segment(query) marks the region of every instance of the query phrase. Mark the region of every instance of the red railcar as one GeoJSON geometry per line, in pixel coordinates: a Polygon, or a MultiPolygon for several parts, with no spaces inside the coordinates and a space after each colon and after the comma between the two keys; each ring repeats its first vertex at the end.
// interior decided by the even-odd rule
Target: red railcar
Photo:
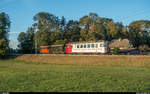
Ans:
{"type": "Polygon", "coordinates": [[[66,44],[65,47],[65,53],[69,53],[68,54],[72,53],[72,45],[70,44],[66,44]]]}

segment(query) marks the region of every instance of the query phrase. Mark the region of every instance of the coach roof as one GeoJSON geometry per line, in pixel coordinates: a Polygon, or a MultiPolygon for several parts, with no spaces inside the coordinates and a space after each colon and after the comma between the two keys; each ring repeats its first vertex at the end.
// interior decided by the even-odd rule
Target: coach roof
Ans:
{"type": "Polygon", "coordinates": [[[71,42],[68,44],[76,44],[89,43],[94,43],[103,42],[107,42],[103,40],[98,40],[100,41],[91,41],[85,42],[87,41],[75,42],[71,42]]]}

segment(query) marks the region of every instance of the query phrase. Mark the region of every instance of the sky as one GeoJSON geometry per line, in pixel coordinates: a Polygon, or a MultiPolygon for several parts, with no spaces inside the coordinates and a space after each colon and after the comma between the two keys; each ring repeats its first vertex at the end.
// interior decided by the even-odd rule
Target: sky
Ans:
{"type": "Polygon", "coordinates": [[[132,21],[141,20],[150,20],[150,0],[0,0],[0,13],[3,12],[4,12],[9,15],[11,22],[11,27],[9,35],[10,42],[10,46],[13,48],[16,48],[18,43],[17,40],[17,39],[19,32],[26,32],[27,29],[34,23],[33,18],[33,16],[37,14],[39,12],[48,12],[53,14],[61,18],[63,16],[65,17],[67,21],[72,19],[73,20],[78,20],[85,15],[87,15],[91,12],[96,13],[100,16],[98,17],[104,17],[111,18],[115,21],[113,22],[122,22],[125,26],[130,24],[132,21]]]}

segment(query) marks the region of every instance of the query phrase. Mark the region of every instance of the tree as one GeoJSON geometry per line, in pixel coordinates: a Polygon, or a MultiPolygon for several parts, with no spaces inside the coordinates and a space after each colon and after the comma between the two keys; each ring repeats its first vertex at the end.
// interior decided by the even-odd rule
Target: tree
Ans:
{"type": "Polygon", "coordinates": [[[133,42],[134,47],[138,47],[140,45],[148,44],[146,45],[150,46],[150,41],[149,43],[150,35],[149,31],[150,27],[150,21],[146,20],[138,20],[140,21],[135,21],[130,24],[129,27],[129,35],[128,33],[129,37],[128,35],[129,39],[133,42]]]}
{"type": "Polygon", "coordinates": [[[79,22],[77,21],[70,20],[65,27],[64,32],[64,39],[66,39],[66,40],[71,42],[75,42],[79,41],[80,37],[80,31],[79,22]]]}
{"type": "Polygon", "coordinates": [[[113,21],[112,19],[104,18],[99,17],[96,13],[90,13],[90,14],[85,16],[80,19],[80,26],[81,28],[80,33],[81,35],[80,40],[83,41],[97,41],[102,39],[103,40],[111,40],[115,38],[118,38],[116,37],[118,33],[116,25],[113,21]]]}
{"type": "Polygon", "coordinates": [[[117,33],[115,37],[116,38],[118,39],[119,38],[123,39],[121,38],[126,38],[126,35],[124,34],[126,34],[124,30],[123,32],[124,28],[124,27],[122,23],[116,22],[115,24],[117,31],[117,33]]]}
{"type": "Polygon", "coordinates": [[[148,45],[140,45],[138,48],[141,54],[143,54],[143,53],[148,51],[149,49],[148,45]]]}
{"type": "Polygon", "coordinates": [[[26,51],[26,44],[27,46],[26,39],[26,34],[23,32],[21,32],[18,37],[17,40],[18,38],[19,44],[18,46],[22,53],[25,53],[26,51]]]}
{"type": "Polygon", "coordinates": [[[57,17],[52,14],[44,12],[39,12],[41,13],[36,14],[33,18],[35,22],[34,26],[37,31],[36,33],[36,37],[35,35],[38,44],[38,48],[41,46],[50,45],[52,44],[57,40],[61,39],[61,31],[59,25],[60,23],[58,22],[60,22],[58,18],[59,17],[57,17]]]}
{"type": "Polygon", "coordinates": [[[100,21],[101,23],[100,24],[104,26],[104,28],[101,33],[102,33],[102,37],[103,35],[102,39],[105,40],[111,41],[113,39],[117,39],[117,36],[119,32],[118,33],[119,29],[118,31],[116,24],[112,21],[114,20],[107,18],[101,18],[100,21]]]}
{"type": "Polygon", "coordinates": [[[31,27],[30,29],[29,27],[26,33],[25,32],[21,32],[18,37],[19,45],[18,46],[22,53],[34,53],[35,49],[35,45],[34,36],[34,32],[35,32],[34,28],[31,27]]]}
{"type": "Polygon", "coordinates": [[[64,35],[66,24],[66,20],[64,16],[63,15],[60,21],[60,25],[61,35],[61,39],[64,39],[64,35]]]}
{"type": "Polygon", "coordinates": [[[81,36],[80,37],[80,41],[96,41],[96,35],[95,37],[96,33],[96,25],[99,21],[99,18],[97,14],[95,13],[90,13],[90,14],[85,16],[80,19],[80,25],[81,29],[80,32],[81,36]]]}
{"type": "Polygon", "coordinates": [[[62,29],[63,31],[64,29],[64,28],[66,25],[66,20],[64,16],[63,15],[60,21],[60,26],[62,29]]]}
{"type": "Polygon", "coordinates": [[[28,28],[28,29],[26,33],[26,40],[28,44],[29,52],[30,53],[34,53],[35,49],[35,36],[34,32],[35,34],[35,29],[32,27],[28,28]]]}
{"type": "Polygon", "coordinates": [[[3,12],[1,13],[0,14],[0,58],[2,58],[6,56],[9,48],[8,32],[10,31],[10,23],[9,16],[3,12]]]}

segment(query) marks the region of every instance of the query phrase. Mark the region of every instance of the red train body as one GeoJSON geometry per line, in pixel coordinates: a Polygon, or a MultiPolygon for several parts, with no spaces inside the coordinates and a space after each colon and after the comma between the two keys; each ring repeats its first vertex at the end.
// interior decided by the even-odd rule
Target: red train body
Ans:
{"type": "Polygon", "coordinates": [[[65,53],[69,54],[72,53],[72,45],[70,44],[66,44],[65,47],[65,53]]]}

